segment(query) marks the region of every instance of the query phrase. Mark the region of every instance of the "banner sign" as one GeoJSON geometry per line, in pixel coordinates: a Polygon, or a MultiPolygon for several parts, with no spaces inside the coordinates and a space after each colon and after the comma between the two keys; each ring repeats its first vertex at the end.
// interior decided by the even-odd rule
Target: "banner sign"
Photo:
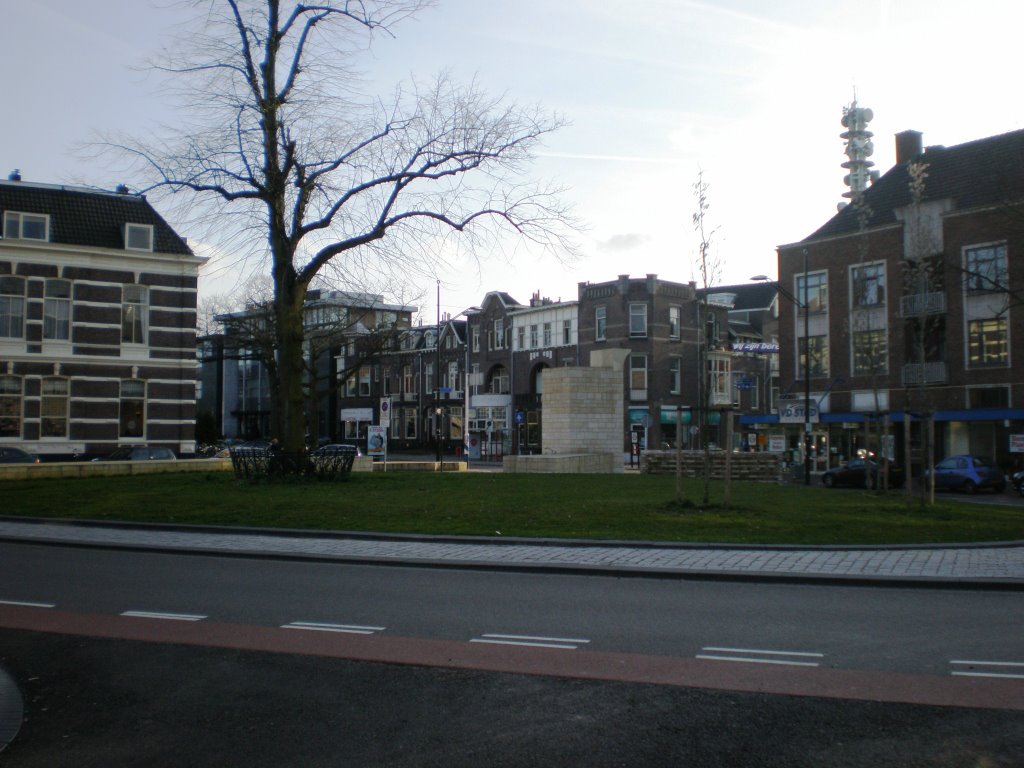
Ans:
{"type": "Polygon", "coordinates": [[[752,354],[775,354],[779,353],[779,345],[775,343],[759,342],[737,342],[732,345],[732,351],[741,353],[752,354]]]}
{"type": "Polygon", "coordinates": [[[367,427],[367,455],[374,457],[383,457],[386,455],[387,441],[387,428],[384,426],[376,426],[372,425],[367,427]]]}
{"type": "MultiPolygon", "coordinates": [[[[804,423],[805,419],[805,400],[785,402],[779,404],[779,423],[804,423]]],[[[807,422],[816,424],[819,420],[818,404],[812,400],[807,405],[809,406],[807,422]]]]}
{"type": "Polygon", "coordinates": [[[380,425],[385,427],[390,425],[391,399],[390,397],[382,397],[380,400],[380,425]]]}

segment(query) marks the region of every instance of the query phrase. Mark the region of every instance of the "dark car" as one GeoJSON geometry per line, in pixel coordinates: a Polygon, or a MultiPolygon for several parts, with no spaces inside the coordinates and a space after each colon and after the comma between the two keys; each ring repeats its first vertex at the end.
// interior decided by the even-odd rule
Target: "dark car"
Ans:
{"type": "MultiPolygon", "coordinates": [[[[878,463],[862,458],[856,458],[841,466],[827,470],[822,476],[822,482],[827,487],[844,487],[874,488],[879,487],[882,481],[882,467],[878,463]]],[[[901,486],[904,480],[904,474],[902,468],[889,463],[888,470],[888,483],[890,487],[901,486]]]]}
{"type": "Polygon", "coordinates": [[[176,456],[170,448],[150,446],[121,446],[108,455],[97,459],[93,461],[133,461],[156,460],[176,460],[176,456]]]}
{"type": "Polygon", "coordinates": [[[0,446],[0,464],[19,463],[27,463],[36,464],[40,463],[39,457],[20,448],[12,446],[0,446]]]}
{"type": "MultiPolygon", "coordinates": [[[[1002,472],[990,458],[971,455],[957,455],[945,458],[936,464],[934,472],[936,490],[958,490],[968,493],[973,493],[979,490],[990,489],[996,492],[1002,492],[1006,485],[1006,479],[1002,472]]],[[[926,469],[924,476],[926,482],[930,476],[930,471],[926,469]]]]}
{"type": "Polygon", "coordinates": [[[1024,471],[1017,471],[1012,475],[1011,482],[1018,493],[1022,496],[1024,496],[1024,471]]]}

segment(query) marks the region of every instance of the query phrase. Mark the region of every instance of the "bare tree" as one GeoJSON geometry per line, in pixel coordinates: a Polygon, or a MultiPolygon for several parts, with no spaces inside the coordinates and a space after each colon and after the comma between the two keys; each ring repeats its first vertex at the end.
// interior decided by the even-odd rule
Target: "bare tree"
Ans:
{"type": "Polygon", "coordinates": [[[905,434],[906,498],[909,505],[911,498],[910,467],[913,408],[919,413],[920,443],[922,447],[922,469],[927,470],[927,481],[921,484],[921,505],[934,503],[934,415],[927,386],[936,378],[932,373],[932,364],[940,364],[944,354],[944,314],[937,312],[935,301],[944,291],[944,263],[938,233],[942,221],[924,199],[928,164],[913,161],[908,167],[911,202],[904,214],[904,244],[903,277],[909,302],[905,315],[909,317],[908,359],[912,360],[911,376],[913,387],[907,391],[908,402],[904,416],[905,434]]]}
{"type": "MultiPolygon", "coordinates": [[[[697,207],[692,216],[693,227],[699,238],[696,267],[702,297],[698,305],[698,338],[703,334],[704,342],[701,346],[698,357],[701,370],[698,374],[698,392],[701,405],[698,416],[704,456],[703,467],[703,504],[709,504],[711,466],[710,443],[704,433],[704,425],[709,419],[713,403],[714,389],[711,385],[711,347],[715,343],[714,330],[717,326],[715,315],[709,304],[710,288],[720,280],[722,265],[712,251],[712,240],[718,228],[711,228],[708,221],[709,201],[709,185],[704,179],[703,171],[699,171],[697,180],[692,187],[697,207]]],[[[725,481],[725,504],[729,502],[729,473],[727,470],[725,481]]],[[[727,453],[731,453],[731,446],[726,446],[727,453]]],[[[727,467],[730,456],[726,456],[727,467]]]]}
{"type": "Polygon", "coordinates": [[[275,422],[285,451],[303,450],[303,298],[313,279],[330,266],[343,275],[362,268],[429,272],[447,233],[462,232],[469,248],[480,248],[504,229],[558,253],[570,253],[573,223],[556,190],[523,178],[532,150],[562,122],[538,108],[523,108],[487,94],[474,83],[462,88],[442,74],[428,88],[416,83],[385,101],[360,100],[350,65],[351,49],[376,34],[392,34],[396,24],[429,4],[429,0],[324,0],[311,5],[277,0],[195,0],[202,12],[181,56],[168,55],[161,68],[174,75],[187,106],[180,123],[165,140],[110,142],[133,158],[154,178],[149,191],[192,192],[216,217],[218,230],[234,235],[233,247],[254,246],[268,261],[273,284],[272,310],[276,365],[274,393],[275,422]]]}

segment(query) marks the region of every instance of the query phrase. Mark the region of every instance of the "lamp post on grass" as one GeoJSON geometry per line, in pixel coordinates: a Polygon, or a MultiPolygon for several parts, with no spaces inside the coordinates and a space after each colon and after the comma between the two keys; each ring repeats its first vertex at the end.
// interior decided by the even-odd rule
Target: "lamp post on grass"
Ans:
{"type": "Polygon", "coordinates": [[[803,421],[804,427],[804,485],[811,485],[811,433],[810,410],[810,353],[809,330],[808,275],[808,252],[806,247],[803,251],[803,301],[784,288],[779,281],[774,281],[764,275],[756,275],[750,279],[754,281],[774,283],[778,291],[795,305],[804,315],[804,337],[805,345],[803,365],[804,393],[803,421]]]}

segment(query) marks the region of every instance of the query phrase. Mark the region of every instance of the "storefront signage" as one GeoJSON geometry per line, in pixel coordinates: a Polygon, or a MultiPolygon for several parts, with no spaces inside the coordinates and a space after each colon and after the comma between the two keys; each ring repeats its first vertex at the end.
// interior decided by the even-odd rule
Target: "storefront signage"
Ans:
{"type": "Polygon", "coordinates": [[[774,343],[758,342],[739,342],[732,345],[732,351],[741,353],[752,354],[775,354],[779,353],[779,345],[774,343]]]}
{"type": "Polygon", "coordinates": [[[1009,437],[1009,451],[1012,453],[1024,453],[1024,434],[1011,434],[1009,437]]]}
{"type": "MultiPolygon", "coordinates": [[[[779,405],[779,422],[792,424],[797,423],[804,423],[805,419],[805,400],[787,402],[779,405]]],[[[819,419],[818,404],[812,400],[806,404],[808,408],[806,420],[810,423],[817,423],[819,419]]]]}

